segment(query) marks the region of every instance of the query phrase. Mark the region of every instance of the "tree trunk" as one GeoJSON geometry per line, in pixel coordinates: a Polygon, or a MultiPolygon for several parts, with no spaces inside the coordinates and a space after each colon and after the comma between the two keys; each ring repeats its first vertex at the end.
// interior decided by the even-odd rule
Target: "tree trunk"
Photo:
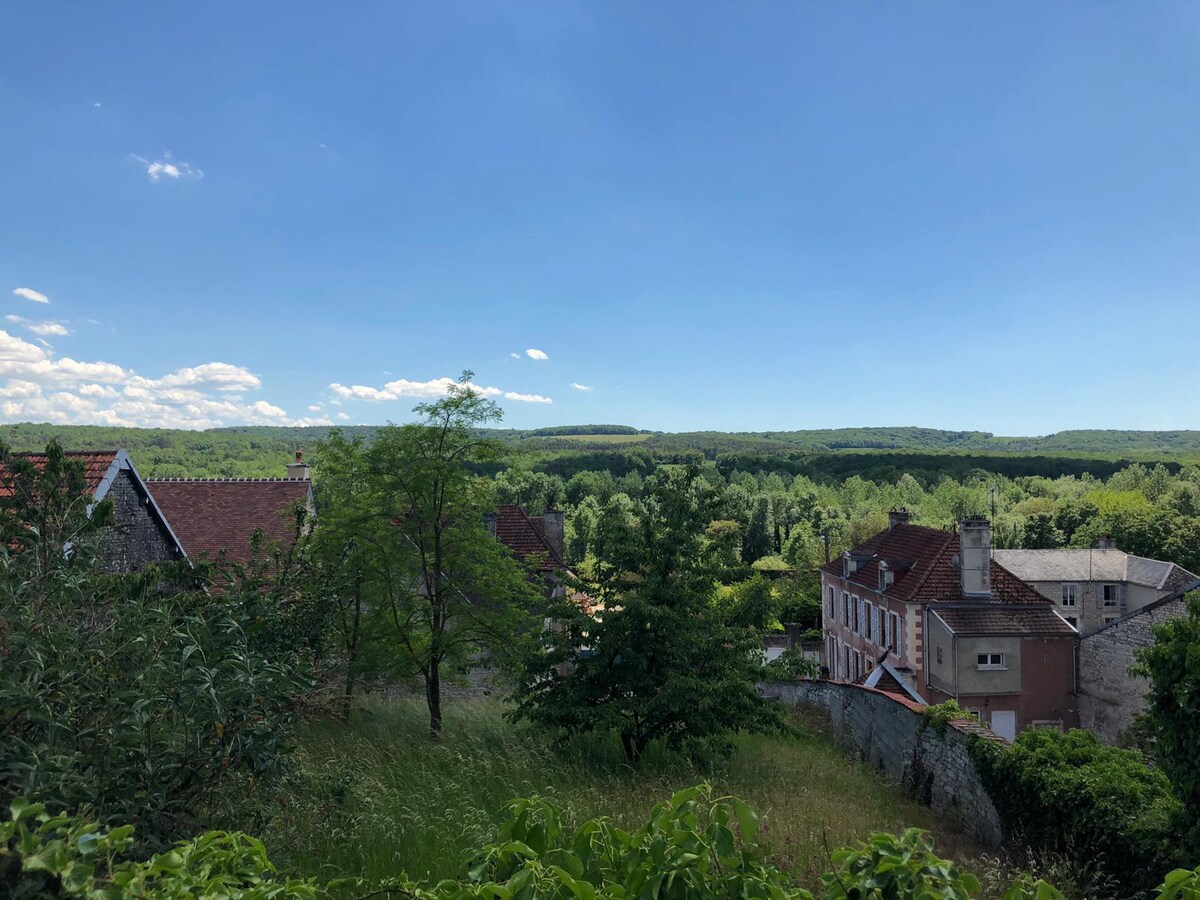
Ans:
{"type": "Polygon", "coordinates": [[[430,716],[430,738],[436,740],[440,739],[442,727],[442,718],[440,684],[440,661],[435,658],[431,659],[426,681],[427,702],[430,716]]]}

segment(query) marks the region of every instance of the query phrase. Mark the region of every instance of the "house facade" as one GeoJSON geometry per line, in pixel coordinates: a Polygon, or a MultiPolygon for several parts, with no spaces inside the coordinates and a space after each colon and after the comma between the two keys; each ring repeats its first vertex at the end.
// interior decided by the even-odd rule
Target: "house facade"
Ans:
{"type": "Polygon", "coordinates": [[[1111,538],[1102,538],[1094,549],[997,550],[994,555],[997,562],[1029,584],[1055,605],[1067,621],[1082,632],[1112,622],[1162,599],[1197,579],[1194,574],[1173,563],[1136,556],[1119,550],[1111,538]]]}
{"type": "Polygon", "coordinates": [[[1044,597],[993,559],[989,521],[981,517],[964,518],[955,532],[911,524],[907,511],[889,513],[889,528],[821,568],[823,603],[823,663],[831,679],[853,682],[868,680],[885,663],[890,677],[900,680],[907,691],[931,704],[953,699],[974,710],[1000,734],[1010,739],[1022,728],[1053,723],[1067,728],[1077,724],[1074,660],[1075,631],[1044,597]]]}

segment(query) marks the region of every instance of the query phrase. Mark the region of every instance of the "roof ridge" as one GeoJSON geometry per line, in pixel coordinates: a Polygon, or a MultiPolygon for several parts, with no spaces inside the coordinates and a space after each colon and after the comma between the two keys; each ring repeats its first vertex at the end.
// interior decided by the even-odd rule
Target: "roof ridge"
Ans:
{"type": "Polygon", "coordinates": [[[146,483],[309,483],[310,479],[302,478],[247,477],[222,478],[218,477],[191,477],[181,476],[179,477],[151,477],[143,479],[146,483]]]}

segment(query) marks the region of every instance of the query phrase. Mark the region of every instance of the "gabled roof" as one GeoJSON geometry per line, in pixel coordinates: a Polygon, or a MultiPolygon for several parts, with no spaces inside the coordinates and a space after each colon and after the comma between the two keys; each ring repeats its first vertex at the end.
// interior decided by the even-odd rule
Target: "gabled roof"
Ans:
{"type": "Polygon", "coordinates": [[[1054,608],[1052,604],[1043,602],[1039,604],[939,604],[929,607],[932,614],[940,619],[952,633],[962,636],[975,635],[1050,636],[1074,636],[1077,632],[1054,608]]]}
{"type": "MultiPolygon", "coordinates": [[[[849,552],[862,560],[856,572],[850,574],[849,581],[873,591],[879,590],[879,561],[886,561],[894,572],[894,582],[883,591],[884,596],[904,601],[923,602],[954,602],[969,599],[962,593],[960,570],[953,560],[961,551],[959,533],[901,522],[879,533],[849,552]]],[[[1006,569],[993,557],[990,565],[991,603],[1032,603],[1045,604],[1046,600],[1031,587],[1006,569]]],[[[821,570],[835,577],[842,576],[842,558],[822,565],[821,570]]]]}
{"type": "Polygon", "coordinates": [[[926,702],[921,696],[911,685],[907,677],[884,659],[863,681],[864,686],[876,689],[891,694],[904,694],[913,700],[922,704],[926,702]]]}
{"type": "MultiPolygon", "coordinates": [[[[82,462],[86,487],[94,503],[103,500],[121,471],[128,471],[136,491],[147,500],[148,511],[179,555],[186,555],[183,545],[142,478],[124,449],[97,451],[67,451],[63,455],[70,460],[82,462]]],[[[0,461],[0,496],[11,496],[12,488],[7,467],[0,461]]],[[[11,454],[32,461],[36,465],[43,465],[47,455],[43,452],[23,452],[11,454]]]]}
{"type": "Polygon", "coordinates": [[[997,550],[993,554],[997,561],[1026,581],[1033,582],[1119,582],[1130,583],[1158,590],[1175,590],[1195,580],[1196,576],[1174,563],[1136,556],[1116,549],[1091,549],[997,550]]]}
{"type": "Polygon", "coordinates": [[[291,547],[296,537],[295,507],[311,505],[311,482],[306,479],[149,479],[147,485],[177,534],[187,555],[196,558],[206,555],[213,559],[224,550],[230,562],[246,562],[251,558],[250,541],[256,529],[261,529],[267,542],[291,547]]]}
{"type": "Polygon", "coordinates": [[[510,504],[498,506],[495,522],[497,539],[508,547],[519,559],[523,560],[530,556],[540,556],[539,570],[545,572],[564,568],[564,562],[546,540],[540,526],[541,518],[533,519],[518,505],[510,504]]]}

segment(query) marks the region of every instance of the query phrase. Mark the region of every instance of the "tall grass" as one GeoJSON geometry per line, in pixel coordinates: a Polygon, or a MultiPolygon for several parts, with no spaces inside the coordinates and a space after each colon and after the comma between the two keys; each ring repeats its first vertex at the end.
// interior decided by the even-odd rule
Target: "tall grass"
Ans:
{"type": "Polygon", "coordinates": [[[870,831],[896,831],[913,824],[936,832],[942,853],[957,855],[975,850],[961,836],[941,830],[930,813],[868,768],[847,759],[817,728],[801,723],[799,737],[742,736],[731,759],[698,766],[663,753],[651,754],[638,770],[625,765],[618,743],[590,736],[557,751],[540,735],[512,725],[504,717],[505,706],[494,700],[462,702],[448,709],[441,742],[429,741],[425,709],[419,701],[400,700],[364,709],[350,725],[324,724],[308,728],[299,751],[301,774],[283,818],[267,837],[273,857],[306,874],[335,875],[355,872],[374,878],[403,873],[415,878],[434,879],[460,874],[466,854],[492,839],[504,802],[516,796],[540,795],[560,807],[568,824],[605,814],[628,828],[643,823],[652,804],[681,788],[705,780],[746,799],[760,814],[764,839],[778,862],[801,883],[810,884],[828,867],[827,851],[866,837],[870,831]]]}

